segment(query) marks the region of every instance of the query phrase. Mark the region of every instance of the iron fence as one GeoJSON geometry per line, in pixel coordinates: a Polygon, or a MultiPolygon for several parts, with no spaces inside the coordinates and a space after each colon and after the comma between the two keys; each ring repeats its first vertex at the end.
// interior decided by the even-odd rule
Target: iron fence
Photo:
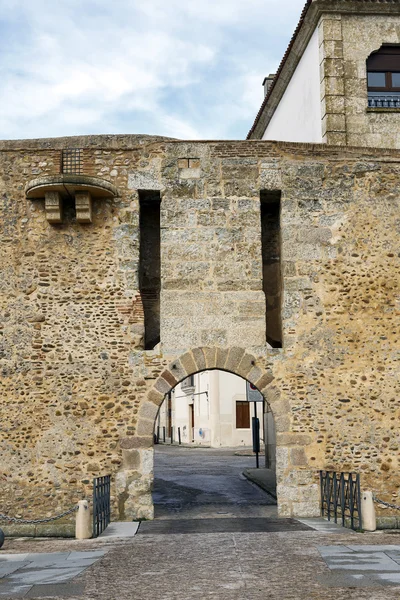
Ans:
{"type": "Polygon", "coordinates": [[[340,518],[343,528],[350,524],[350,528],[354,530],[362,528],[361,496],[360,479],[360,474],[340,472],[320,471],[321,503],[321,512],[323,517],[326,515],[329,521],[333,518],[336,524],[340,518]]]}
{"type": "Polygon", "coordinates": [[[96,538],[104,531],[110,522],[110,484],[111,476],[108,475],[93,479],[93,537],[96,538]]]}

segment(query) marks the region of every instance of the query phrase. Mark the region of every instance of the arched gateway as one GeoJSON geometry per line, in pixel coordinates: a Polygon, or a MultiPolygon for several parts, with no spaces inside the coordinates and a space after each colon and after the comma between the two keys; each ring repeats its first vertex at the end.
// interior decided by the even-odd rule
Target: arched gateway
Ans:
{"type": "MultiPolygon", "coordinates": [[[[187,377],[201,371],[218,369],[240,376],[256,386],[263,396],[271,410],[275,420],[278,433],[279,446],[277,450],[278,510],[281,515],[292,514],[285,502],[285,481],[288,477],[288,461],[284,459],[293,448],[287,438],[281,434],[289,420],[287,403],[281,399],[280,391],[274,384],[274,376],[265,359],[251,354],[241,347],[224,348],[216,347],[201,347],[190,350],[171,362],[166,369],[162,372],[148,391],[139,411],[134,435],[121,439],[120,444],[122,455],[122,469],[117,473],[116,482],[120,519],[150,518],[154,517],[152,497],[154,425],[160,407],[166,395],[179,383],[187,377]]],[[[316,487],[310,479],[310,494],[316,493],[316,487]]],[[[301,454],[302,450],[296,444],[297,453],[301,454]]],[[[316,511],[314,503],[310,510],[316,511]]],[[[294,473],[290,477],[293,485],[294,473]]]]}
{"type": "MultiPolygon", "coordinates": [[[[132,135],[5,142],[0,149],[0,178],[2,182],[0,320],[1,512],[33,519],[62,512],[92,493],[93,477],[112,474],[113,518],[152,518],[153,436],[155,417],[165,394],[186,376],[207,369],[223,369],[254,382],[270,406],[275,420],[278,510],[281,516],[319,516],[319,469],[362,473],[362,489],[372,489],[387,502],[400,484],[396,451],[400,441],[397,420],[395,355],[398,344],[396,313],[398,237],[394,225],[398,219],[400,159],[397,151],[344,148],[339,154],[330,147],[263,141],[188,142],[132,135]]],[[[53,525],[52,534],[74,534],[72,522],[53,525]]],[[[381,44],[375,40],[360,59],[362,63],[381,44]]],[[[42,530],[36,525],[30,529],[32,536],[42,530]]],[[[389,514],[394,527],[397,516],[389,514]]]]}

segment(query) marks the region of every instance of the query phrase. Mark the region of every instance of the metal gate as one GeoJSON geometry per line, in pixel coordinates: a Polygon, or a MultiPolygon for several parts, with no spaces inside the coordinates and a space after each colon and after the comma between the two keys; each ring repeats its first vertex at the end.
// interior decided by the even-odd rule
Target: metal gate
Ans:
{"type": "Polygon", "coordinates": [[[321,499],[321,508],[322,516],[327,516],[329,522],[332,517],[337,524],[339,517],[343,527],[350,525],[352,530],[362,529],[360,475],[353,473],[341,473],[325,471],[320,471],[321,499]]]}
{"type": "Polygon", "coordinates": [[[110,484],[111,476],[108,475],[93,479],[93,537],[96,538],[104,531],[110,522],[110,484]]]}

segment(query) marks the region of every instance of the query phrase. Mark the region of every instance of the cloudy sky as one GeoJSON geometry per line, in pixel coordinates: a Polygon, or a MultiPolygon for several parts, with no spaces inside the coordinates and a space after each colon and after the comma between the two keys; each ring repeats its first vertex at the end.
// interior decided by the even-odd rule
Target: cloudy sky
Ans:
{"type": "Polygon", "coordinates": [[[244,139],[262,102],[263,93],[261,85],[264,76],[276,70],[296,25],[305,0],[0,0],[0,139],[30,138],[99,133],[142,133],[163,135],[185,139],[244,139]]]}

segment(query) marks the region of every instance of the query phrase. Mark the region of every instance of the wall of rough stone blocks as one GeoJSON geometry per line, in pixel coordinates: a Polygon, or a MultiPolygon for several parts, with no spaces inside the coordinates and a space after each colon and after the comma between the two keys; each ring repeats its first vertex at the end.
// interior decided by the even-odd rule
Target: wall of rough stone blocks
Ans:
{"type": "MultiPolygon", "coordinates": [[[[93,476],[112,472],[114,517],[122,518],[151,518],[152,450],[154,418],[166,392],[189,374],[205,368],[224,368],[249,379],[259,387],[273,410],[277,433],[278,504],[281,515],[313,516],[319,512],[318,468],[350,469],[361,472],[363,487],[372,489],[385,499],[399,503],[398,359],[398,229],[400,154],[394,150],[379,151],[269,142],[177,142],[141,136],[100,136],[87,138],[0,143],[1,258],[0,299],[0,356],[2,485],[0,491],[3,511],[28,517],[58,512],[89,492],[93,476]],[[58,173],[60,150],[67,145],[84,148],[88,171],[114,184],[120,192],[113,200],[95,200],[93,224],[76,224],[71,208],[60,225],[47,224],[42,200],[25,200],[24,187],[34,176],[58,173]],[[143,309],[138,286],[139,232],[138,193],[138,189],[161,191],[161,344],[151,351],[143,351],[143,309]],[[262,289],[260,190],[282,190],[283,349],[268,349],[265,340],[265,300],[262,289]]],[[[397,516],[381,510],[381,517],[393,524],[397,516]]]]}
{"type": "Polygon", "coordinates": [[[329,144],[338,145],[400,148],[400,142],[398,134],[400,124],[400,109],[392,108],[368,108],[367,79],[366,61],[371,54],[380,49],[383,44],[392,44],[396,45],[400,43],[400,16],[395,15],[328,13],[322,15],[319,24],[321,75],[322,122],[324,141],[329,144]]]}

